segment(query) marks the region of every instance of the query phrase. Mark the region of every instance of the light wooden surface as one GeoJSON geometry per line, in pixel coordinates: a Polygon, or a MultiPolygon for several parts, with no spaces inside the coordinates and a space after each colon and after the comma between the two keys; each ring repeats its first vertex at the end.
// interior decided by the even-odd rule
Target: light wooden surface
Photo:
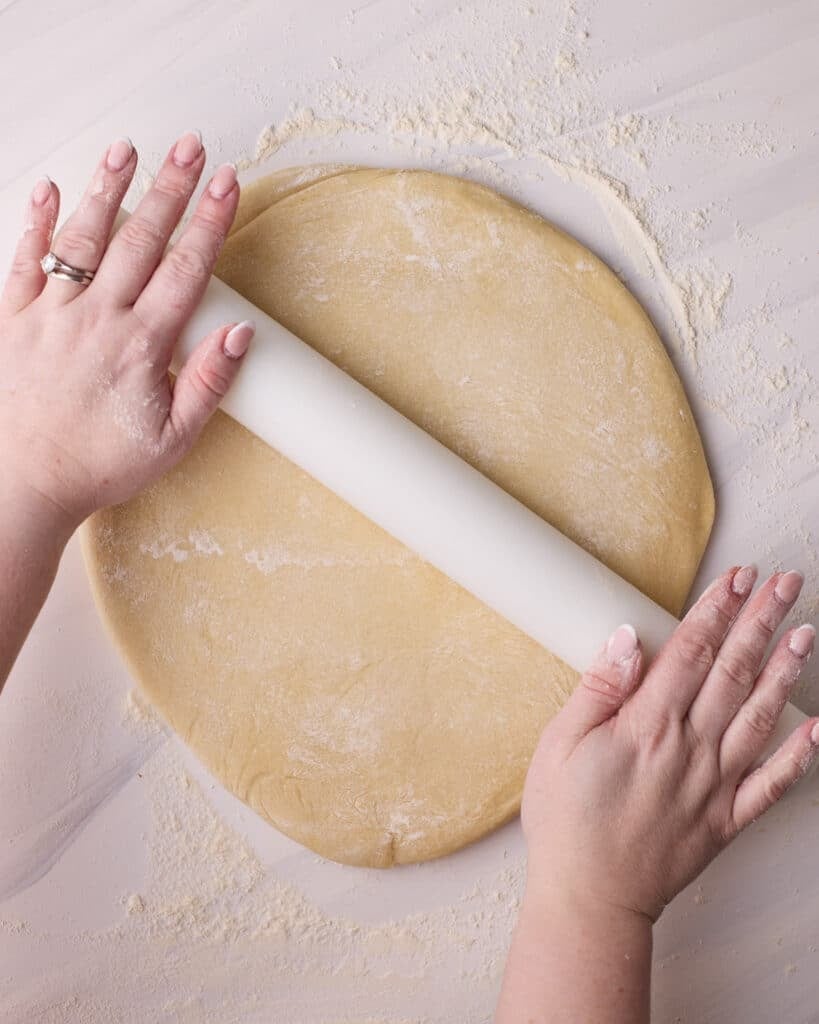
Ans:
{"type": "MultiPolygon", "coordinates": [[[[325,160],[448,168],[499,183],[586,242],[619,270],[653,315],[686,382],[708,446],[721,512],[702,578],[737,560],[801,567],[809,574],[801,615],[815,622],[818,586],[815,546],[819,491],[816,455],[817,312],[819,9],[814,0],[591,3],[334,2],[75,4],[0,2],[0,225],[0,262],[4,265],[16,235],[25,196],[39,173],[51,174],[70,205],[108,141],[125,132],[150,170],[178,132],[199,126],[209,148],[209,165],[250,153],[263,126],[283,120],[290,105],[312,108],[325,127],[295,137],[243,180],[287,164],[325,160]],[[635,111],[647,119],[627,154],[605,123],[564,124],[563,136],[600,134],[594,182],[525,153],[449,137],[400,148],[387,117],[372,115],[382,96],[433,95],[445,82],[499,89],[498,34],[541,43],[549,70],[563,47],[580,50],[580,77],[553,78],[554,102],[566,116],[568,91],[590,91],[615,120],[635,111]],[[668,282],[647,273],[601,180],[601,170],[641,195],[649,236],[658,217],[661,255],[696,299],[696,270],[708,279],[733,278],[723,317],[702,316],[694,361],[662,296],[668,282]],[[358,89],[359,121],[327,128],[335,80],[358,89]],[[477,153],[488,161],[463,167],[463,153],[477,153]]],[[[99,939],[128,923],[126,897],[146,887],[157,822],[143,778],[178,745],[172,737],[123,726],[121,705],[131,684],[96,619],[76,544],[71,545],[48,603],[2,697],[0,720],[0,1018],[11,1021],[211,1020],[280,1021],[489,1021],[505,939],[502,927],[473,947],[494,962],[483,974],[453,940],[439,963],[423,957],[408,970],[390,961],[389,973],[344,973],[334,961],[342,941],[306,984],[282,966],[269,987],[258,977],[257,945],[218,941],[193,927],[176,932],[174,967],[146,947],[99,939]]],[[[667,910],[657,930],[656,1021],[804,1024],[819,1021],[819,884],[819,782],[798,790],[746,834],[667,910]]],[[[181,752],[180,758],[221,820],[246,837],[268,876],[290,882],[324,913],[370,926],[469,902],[477,919],[496,897],[481,886],[522,855],[517,823],[446,861],[382,875],[322,863],[265,827],[181,752]]],[[[544,107],[530,107],[522,78],[514,113],[535,132],[544,107]]],[[[815,669],[796,703],[819,710],[815,669]]],[[[170,858],[181,873],[201,868],[170,858]]]]}

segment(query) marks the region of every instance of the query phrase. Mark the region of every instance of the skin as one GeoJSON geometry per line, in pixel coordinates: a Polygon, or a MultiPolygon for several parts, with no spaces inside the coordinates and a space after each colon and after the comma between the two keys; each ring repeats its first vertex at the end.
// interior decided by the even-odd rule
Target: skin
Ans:
{"type": "Polygon", "coordinates": [[[633,1024],[649,1021],[652,927],[665,907],[744,828],[773,805],[809,769],[819,747],[819,718],[802,723],[762,766],[753,771],[815,641],[812,626],[786,631],[762,664],[775,633],[798,596],[803,577],[797,572],[775,574],[751,597],[757,571],[748,567],[728,571],[709,587],[646,672],[634,630],[624,626],[613,635],[564,708],[545,729],[529,770],[522,805],[522,822],[529,853],[526,890],[505,973],[495,1024],[556,1024],[562,1022],[633,1024]]]}
{"type": "MultiPolygon", "coordinates": [[[[622,1024],[648,1021],[652,926],[664,907],[744,827],[770,807],[807,769],[819,746],[819,719],[799,727],[764,766],[752,772],[815,640],[809,625],[785,633],[762,666],[773,635],[797,598],[803,578],[797,573],[775,574],[751,597],[757,573],[748,567],[729,571],[709,588],[644,675],[639,642],[629,626],[616,631],[563,710],[546,728],[528,773],[521,816],[528,850],[528,881],[497,1012],[497,1024],[564,1022],[622,1024]]],[[[53,581],[63,549],[78,525],[96,509],[125,501],[165,473],[188,451],[234,379],[252,335],[252,324],[226,325],[204,339],[172,383],[168,371],[175,342],[201,297],[237,208],[239,189],[229,164],[217,170],[174,249],[165,248],[198,183],[206,157],[197,136],[188,132],[172,147],[150,191],[109,243],[114,218],[136,168],[137,156],[127,139],[110,146],[78,207],[53,239],[60,194],[47,178],[34,187],[23,232],[0,301],[0,345],[5,370],[0,385],[0,435],[3,439],[3,500],[0,506],[0,685],[5,680],[53,581]],[[44,276],[38,261],[50,249],[70,265],[97,272],[88,287],[44,276]]]]}
{"type": "Polygon", "coordinates": [[[188,451],[237,374],[253,325],[226,325],[202,340],[173,384],[167,374],[175,342],[202,295],[237,208],[239,189],[232,165],[220,167],[201,196],[177,244],[165,255],[166,246],[198,183],[206,156],[197,134],[187,133],[172,147],[153,184],[132,215],[108,245],[115,217],[136,169],[137,154],[126,139],[113,144],[101,160],[81,202],[52,242],[60,201],[58,189],[46,179],[38,183],[29,202],[25,224],[0,301],[0,341],[4,370],[0,386],[0,435],[3,439],[3,501],[0,510],[0,684],[6,677],[52,583],[63,548],[78,525],[95,509],[127,500],[166,472],[188,451]],[[52,248],[63,262],[97,273],[89,287],[44,275],[38,261],[52,248]]]}

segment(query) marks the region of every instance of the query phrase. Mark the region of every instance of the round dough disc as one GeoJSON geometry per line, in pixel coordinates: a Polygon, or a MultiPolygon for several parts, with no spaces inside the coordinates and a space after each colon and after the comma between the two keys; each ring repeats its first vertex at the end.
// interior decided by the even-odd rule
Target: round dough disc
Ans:
{"type": "MultiPolygon", "coordinates": [[[[177,469],[138,498],[95,515],[85,533],[87,561],[99,606],[144,693],[220,781],[279,829],[326,857],[352,864],[379,866],[430,859],[473,841],[517,812],[528,762],[545,721],[563,704],[577,679],[570,669],[228,418],[218,413],[195,448],[177,469]]],[[[526,209],[473,182],[421,171],[316,168],[280,172],[246,189],[238,218],[216,271],[221,278],[675,614],[685,601],[711,528],[714,496],[699,436],[679,380],[646,314],[613,273],[583,246],[526,209]]]]}

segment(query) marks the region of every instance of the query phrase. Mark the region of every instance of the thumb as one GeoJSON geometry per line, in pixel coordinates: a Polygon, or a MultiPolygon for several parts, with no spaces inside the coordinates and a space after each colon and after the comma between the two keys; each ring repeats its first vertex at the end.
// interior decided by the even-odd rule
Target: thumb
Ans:
{"type": "Polygon", "coordinates": [[[586,734],[615,715],[635,688],[639,680],[642,666],[642,653],[635,629],[629,625],[621,625],[610,637],[607,643],[581,678],[579,683],[560,715],[564,727],[577,744],[586,734]]]}
{"type": "Polygon", "coordinates": [[[184,454],[193,444],[207,421],[216,409],[236,377],[255,330],[253,321],[243,321],[237,324],[220,328],[205,337],[196,347],[180,370],[175,382],[167,427],[173,432],[178,453],[184,454]]]}

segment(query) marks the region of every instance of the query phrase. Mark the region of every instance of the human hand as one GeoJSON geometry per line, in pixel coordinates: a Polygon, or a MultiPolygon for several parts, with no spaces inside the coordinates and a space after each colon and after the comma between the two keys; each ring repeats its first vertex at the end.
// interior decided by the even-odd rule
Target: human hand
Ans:
{"type": "Polygon", "coordinates": [[[114,220],[136,169],[137,155],[128,139],[115,142],[101,161],[80,204],[51,244],[59,207],[59,191],[47,178],[38,182],[30,199],[26,222],[0,302],[0,347],[4,368],[0,390],[0,435],[3,439],[4,487],[28,508],[31,502],[49,507],[67,533],[95,509],[126,500],[164,473],[187,452],[234,379],[254,331],[251,322],[219,328],[201,342],[172,384],[167,374],[176,340],[204,292],[238,205],[239,190],[233,165],[219,167],[176,245],[165,254],[169,238],[186,208],[202,172],[206,157],[197,133],[185,133],[171,149],[150,190],[108,244],[114,220]],[[44,275],[39,260],[51,249],[68,265],[96,272],[88,286],[44,275]]]}
{"type": "Polygon", "coordinates": [[[546,727],[531,765],[523,794],[522,821],[529,851],[528,894],[548,908],[550,893],[560,892],[560,905],[593,906],[622,909],[655,922],[665,905],[745,827],[772,806],[809,767],[819,748],[819,718],[801,724],[763,766],[750,770],[771,737],[781,711],[813,647],[815,631],[808,625],[784,633],[763,668],[762,661],[773,635],[798,596],[803,581],[799,573],[775,574],[750,598],[757,572],[749,566],[723,575],[703,594],[641,680],[641,652],[631,627],[620,627],[562,710],[546,727]]]}

